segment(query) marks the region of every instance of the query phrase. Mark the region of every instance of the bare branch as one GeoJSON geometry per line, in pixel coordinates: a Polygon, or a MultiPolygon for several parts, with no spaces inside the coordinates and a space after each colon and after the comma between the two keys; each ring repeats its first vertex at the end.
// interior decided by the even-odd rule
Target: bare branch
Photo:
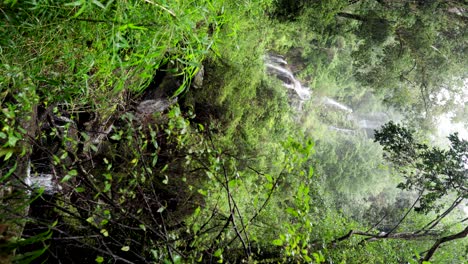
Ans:
{"type": "Polygon", "coordinates": [[[450,207],[440,215],[436,218],[427,224],[422,228],[416,232],[414,233],[419,233],[424,231],[426,232],[431,229],[438,225],[440,221],[458,206],[463,200],[463,198],[461,197],[457,197],[450,207]]]}
{"type": "Polygon", "coordinates": [[[468,226],[466,226],[464,230],[458,233],[451,235],[443,237],[437,240],[434,244],[429,250],[425,257],[420,260],[420,264],[421,263],[424,261],[429,261],[435,252],[439,247],[441,244],[454,240],[464,238],[468,236],[468,226]]]}
{"type": "Polygon", "coordinates": [[[415,206],[422,196],[424,192],[424,190],[421,190],[419,195],[418,197],[412,205],[407,211],[405,214],[395,226],[388,232],[387,232],[385,236],[388,237],[390,234],[391,233],[397,229],[400,224],[404,221],[409,214],[410,212],[415,206]]]}

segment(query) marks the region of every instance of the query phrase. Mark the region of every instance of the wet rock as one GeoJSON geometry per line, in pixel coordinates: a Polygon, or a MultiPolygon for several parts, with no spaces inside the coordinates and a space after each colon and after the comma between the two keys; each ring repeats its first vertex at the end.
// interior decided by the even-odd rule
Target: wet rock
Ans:
{"type": "Polygon", "coordinates": [[[198,89],[202,88],[203,85],[204,75],[205,74],[204,67],[205,66],[201,65],[198,71],[194,77],[192,83],[192,87],[196,89],[198,89]]]}
{"type": "Polygon", "coordinates": [[[158,112],[162,112],[168,108],[177,101],[177,98],[170,99],[168,98],[161,98],[159,99],[145,100],[140,103],[137,107],[137,112],[140,114],[146,115],[151,114],[158,112]]]}

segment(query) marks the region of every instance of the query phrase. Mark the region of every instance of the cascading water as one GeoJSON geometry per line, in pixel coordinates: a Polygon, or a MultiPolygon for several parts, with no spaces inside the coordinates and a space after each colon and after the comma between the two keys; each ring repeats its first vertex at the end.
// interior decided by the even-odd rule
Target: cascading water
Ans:
{"type": "Polygon", "coordinates": [[[28,192],[30,195],[30,189],[34,190],[43,189],[43,191],[47,194],[52,195],[55,193],[59,192],[63,188],[54,180],[54,176],[52,174],[36,173],[32,173],[31,170],[31,162],[29,161],[27,165],[26,177],[25,178],[25,183],[29,188],[28,192]]]}
{"type": "Polygon", "coordinates": [[[353,111],[351,108],[343,104],[338,102],[333,99],[326,97],[324,97],[322,101],[323,103],[323,104],[339,109],[337,110],[342,110],[349,113],[352,113],[353,111]]]}
{"type": "MultiPolygon", "coordinates": [[[[359,131],[364,131],[368,137],[373,137],[374,129],[378,129],[382,125],[390,119],[388,115],[382,112],[360,113],[355,113],[352,108],[329,97],[322,97],[320,98],[316,98],[316,102],[320,105],[324,106],[324,111],[329,112],[341,113],[349,123],[344,126],[333,124],[328,125],[328,129],[344,134],[357,135],[359,131]]],[[[291,91],[293,101],[291,106],[300,111],[302,110],[302,104],[311,98],[311,92],[309,88],[302,85],[300,81],[296,79],[294,75],[289,68],[286,60],[281,55],[268,54],[265,58],[265,65],[268,73],[281,81],[284,87],[291,91]]]]}
{"type": "Polygon", "coordinates": [[[333,126],[331,126],[327,127],[331,130],[337,131],[342,133],[349,134],[356,134],[356,130],[344,128],[341,128],[333,126]]]}
{"type": "Polygon", "coordinates": [[[369,138],[374,136],[374,130],[379,128],[390,119],[388,114],[382,112],[360,113],[355,113],[352,108],[336,101],[336,100],[326,97],[321,100],[324,105],[336,110],[343,112],[347,116],[346,119],[350,121],[352,127],[357,127],[354,129],[347,127],[339,127],[332,125],[329,126],[329,129],[342,133],[349,134],[356,134],[358,130],[363,130],[369,138]]]}
{"type": "Polygon", "coordinates": [[[269,54],[265,59],[266,63],[265,64],[268,72],[276,77],[283,82],[283,86],[295,92],[299,99],[303,101],[309,100],[311,97],[311,92],[309,88],[302,86],[301,81],[297,80],[291,71],[287,67],[287,62],[281,57],[277,55],[273,55],[269,54]]]}

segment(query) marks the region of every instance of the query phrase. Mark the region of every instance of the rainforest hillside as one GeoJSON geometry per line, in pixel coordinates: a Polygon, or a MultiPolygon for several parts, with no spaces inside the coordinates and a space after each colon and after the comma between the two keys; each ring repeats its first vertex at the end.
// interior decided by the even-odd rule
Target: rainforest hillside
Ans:
{"type": "Polygon", "coordinates": [[[73,1],[53,0],[0,0],[0,263],[396,263],[467,263],[468,249],[468,75],[468,6],[466,1],[360,0],[170,0],[81,0],[73,1]]]}

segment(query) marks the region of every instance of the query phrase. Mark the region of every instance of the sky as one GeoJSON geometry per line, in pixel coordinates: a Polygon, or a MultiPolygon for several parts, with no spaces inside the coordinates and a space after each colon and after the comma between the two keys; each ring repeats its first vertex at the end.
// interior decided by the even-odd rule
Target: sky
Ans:
{"type": "MultiPolygon", "coordinates": [[[[448,113],[438,118],[438,137],[446,138],[450,134],[455,132],[459,132],[459,137],[463,139],[468,140],[468,131],[465,127],[463,123],[455,123],[451,122],[451,118],[453,115],[453,113],[448,113]]],[[[468,78],[464,82],[463,92],[463,96],[456,96],[455,101],[461,106],[459,107],[464,107],[465,103],[468,102],[468,78]]],[[[437,96],[439,103],[443,103],[450,94],[447,90],[442,90],[437,96]]]]}

